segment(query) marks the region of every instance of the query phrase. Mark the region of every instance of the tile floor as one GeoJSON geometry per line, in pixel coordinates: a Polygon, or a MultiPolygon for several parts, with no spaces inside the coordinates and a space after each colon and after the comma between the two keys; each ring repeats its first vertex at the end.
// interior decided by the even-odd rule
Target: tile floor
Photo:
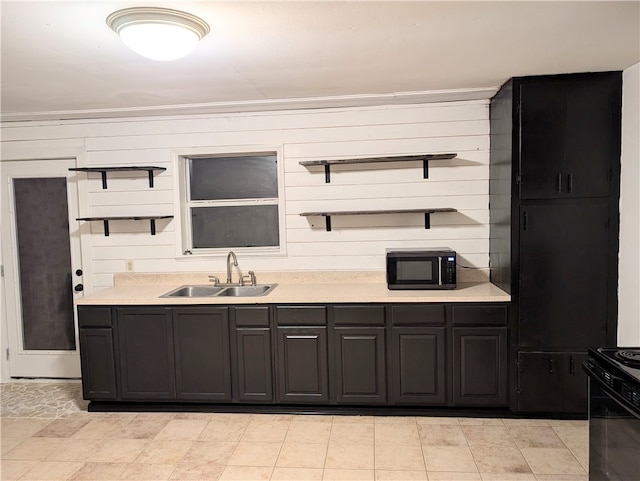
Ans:
{"type": "Polygon", "coordinates": [[[284,480],[379,480],[480,481],[587,481],[588,430],[586,421],[420,417],[281,415],[192,413],[88,413],[81,397],[79,383],[47,383],[27,382],[0,385],[2,400],[1,437],[1,480],[284,480]]]}

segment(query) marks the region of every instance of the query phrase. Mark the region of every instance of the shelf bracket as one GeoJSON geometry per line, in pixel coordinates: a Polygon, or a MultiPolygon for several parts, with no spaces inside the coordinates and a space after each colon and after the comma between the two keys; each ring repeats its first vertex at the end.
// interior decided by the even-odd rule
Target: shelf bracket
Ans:
{"type": "Polygon", "coordinates": [[[156,226],[155,219],[149,219],[150,221],[150,229],[151,235],[156,235],[156,226]]]}
{"type": "Polygon", "coordinates": [[[332,230],[331,220],[331,216],[330,215],[326,215],[325,218],[326,227],[326,231],[328,232],[332,230]]]}
{"type": "Polygon", "coordinates": [[[109,220],[105,219],[103,221],[104,230],[104,234],[105,236],[109,236],[110,235],[109,230],[109,220]]]}
{"type": "MultiPolygon", "coordinates": [[[[430,229],[430,214],[431,213],[427,212],[424,214],[425,218],[425,229],[430,229]]],[[[426,162],[425,160],[425,164],[426,166],[426,162]]]]}
{"type": "Polygon", "coordinates": [[[325,173],[325,183],[330,183],[330,163],[329,165],[328,163],[324,165],[325,173]]]}
{"type": "Polygon", "coordinates": [[[428,179],[429,177],[429,160],[425,158],[424,160],[423,158],[423,177],[424,179],[428,179]]]}
{"type": "Polygon", "coordinates": [[[102,189],[107,189],[107,172],[105,171],[101,171],[102,185],[102,189]]]}
{"type": "Polygon", "coordinates": [[[148,172],[149,183],[149,187],[152,188],[154,187],[154,175],[153,170],[149,169],[148,172]]]}

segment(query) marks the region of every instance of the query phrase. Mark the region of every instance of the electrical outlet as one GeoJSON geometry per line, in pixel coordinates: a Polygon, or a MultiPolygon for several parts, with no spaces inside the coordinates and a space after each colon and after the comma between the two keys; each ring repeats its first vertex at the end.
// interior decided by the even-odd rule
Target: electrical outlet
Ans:
{"type": "Polygon", "coordinates": [[[126,271],[130,272],[134,271],[134,261],[132,260],[126,260],[126,271]]]}

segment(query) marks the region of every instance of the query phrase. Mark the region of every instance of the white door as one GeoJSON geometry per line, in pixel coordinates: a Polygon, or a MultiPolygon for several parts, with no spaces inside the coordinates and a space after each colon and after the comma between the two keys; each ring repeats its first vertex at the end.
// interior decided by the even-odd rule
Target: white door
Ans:
{"type": "Polygon", "coordinates": [[[74,173],[68,170],[76,165],[75,159],[0,162],[2,182],[1,195],[2,252],[6,301],[6,317],[9,349],[8,362],[11,377],[80,378],[80,367],[77,322],[75,318],[74,298],[83,295],[79,224],[77,220],[78,198],[74,173]]]}

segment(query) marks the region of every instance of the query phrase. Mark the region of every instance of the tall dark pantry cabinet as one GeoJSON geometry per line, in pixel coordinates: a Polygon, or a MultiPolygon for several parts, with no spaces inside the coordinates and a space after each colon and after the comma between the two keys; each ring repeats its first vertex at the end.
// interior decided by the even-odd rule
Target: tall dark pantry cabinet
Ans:
{"type": "Polygon", "coordinates": [[[587,380],[581,368],[588,347],[616,345],[617,300],[622,72],[591,73],[514,78],[507,82],[491,100],[490,111],[491,134],[490,191],[491,230],[490,239],[491,281],[512,295],[510,322],[510,408],[517,412],[587,414],[587,380]]]}

